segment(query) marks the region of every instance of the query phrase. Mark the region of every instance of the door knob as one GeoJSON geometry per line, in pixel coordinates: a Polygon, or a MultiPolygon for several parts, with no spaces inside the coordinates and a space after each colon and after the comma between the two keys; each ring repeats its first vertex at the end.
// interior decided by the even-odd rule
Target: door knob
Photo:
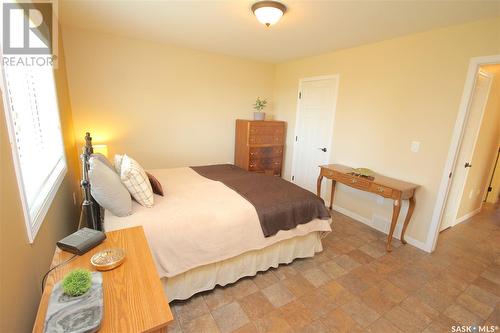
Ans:
{"type": "Polygon", "coordinates": [[[327,152],[327,148],[317,148],[320,150],[324,152],[327,152]]]}
{"type": "Polygon", "coordinates": [[[470,168],[473,166],[468,162],[466,162],[464,166],[466,168],[470,168]]]}

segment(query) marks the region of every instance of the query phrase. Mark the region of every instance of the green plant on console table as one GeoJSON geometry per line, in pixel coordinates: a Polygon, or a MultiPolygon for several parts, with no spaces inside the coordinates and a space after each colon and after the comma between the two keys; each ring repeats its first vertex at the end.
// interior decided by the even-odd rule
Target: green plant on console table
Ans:
{"type": "Polygon", "coordinates": [[[62,285],[63,287],[64,293],[68,295],[73,297],[82,295],[87,292],[90,288],[92,284],[92,277],[91,272],[85,269],[75,269],[69,273],[64,277],[62,285]]]}

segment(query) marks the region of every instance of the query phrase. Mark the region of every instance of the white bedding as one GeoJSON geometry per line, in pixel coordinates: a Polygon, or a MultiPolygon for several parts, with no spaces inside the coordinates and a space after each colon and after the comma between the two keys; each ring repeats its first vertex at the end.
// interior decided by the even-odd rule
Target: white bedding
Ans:
{"type": "Polygon", "coordinates": [[[315,220],[298,226],[292,230],[278,232],[275,236],[264,238],[255,208],[245,199],[222,183],[202,177],[190,168],[184,168],[149,170],[162,184],[165,197],[155,195],[153,208],[146,208],[133,201],[132,215],[125,217],[114,216],[109,211],[105,212],[105,230],[110,231],[139,225],[143,226],[152,253],[157,266],[160,277],[172,277],[194,268],[232,258],[248,251],[261,249],[283,240],[317,231],[330,232],[330,220],[315,220]]]}

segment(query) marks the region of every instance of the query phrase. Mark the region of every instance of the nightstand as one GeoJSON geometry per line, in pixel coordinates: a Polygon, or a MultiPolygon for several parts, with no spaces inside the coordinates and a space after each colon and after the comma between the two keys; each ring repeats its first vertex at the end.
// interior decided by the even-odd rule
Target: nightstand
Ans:
{"type": "MultiPolygon", "coordinates": [[[[112,270],[103,272],[104,313],[103,320],[99,333],[110,332],[166,332],[168,323],[172,321],[173,317],[158,274],[142,227],[134,227],[106,233],[107,239],[98,246],[81,256],[77,257],[65,265],[56,269],[48,276],[44,292],[41,299],[34,327],[32,332],[43,332],[44,322],[49,299],[54,284],[60,280],[70,271],[76,268],[84,268],[94,271],[89,259],[96,253],[102,250],[112,248],[121,248],[125,250],[126,256],[124,263],[120,266],[112,270]]],[[[70,258],[72,254],[61,250],[57,248],[55,252],[51,266],[52,267],[70,258]]]]}

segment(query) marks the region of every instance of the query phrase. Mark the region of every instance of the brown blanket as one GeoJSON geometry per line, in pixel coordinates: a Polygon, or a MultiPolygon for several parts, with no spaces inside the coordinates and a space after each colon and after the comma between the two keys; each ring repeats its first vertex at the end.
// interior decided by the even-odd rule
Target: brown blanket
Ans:
{"type": "Polygon", "coordinates": [[[264,236],[267,237],[275,235],[279,230],[289,230],[295,228],[297,225],[307,223],[316,218],[323,219],[329,219],[330,215],[324,204],[323,200],[312,193],[296,185],[277,177],[256,173],[252,173],[230,164],[190,167],[200,175],[215,181],[219,181],[235,191],[251,203],[256,209],[264,236]]]}

